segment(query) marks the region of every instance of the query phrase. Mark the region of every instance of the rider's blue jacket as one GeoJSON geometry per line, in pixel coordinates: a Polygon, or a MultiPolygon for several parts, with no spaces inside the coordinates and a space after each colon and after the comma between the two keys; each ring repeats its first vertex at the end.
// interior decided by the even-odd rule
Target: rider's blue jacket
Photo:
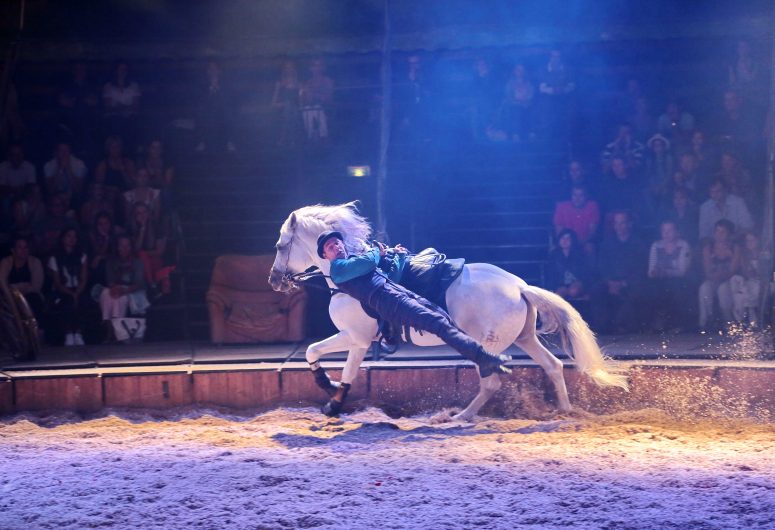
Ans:
{"type": "Polygon", "coordinates": [[[379,249],[373,248],[362,254],[349,256],[345,258],[333,260],[330,267],[330,275],[331,279],[341,291],[352,296],[362,302],[366,302],[374,292],[385,284],[387,280],[399,282],[406,260],[406,254],[391,253],[381,259],[379,249]]]}

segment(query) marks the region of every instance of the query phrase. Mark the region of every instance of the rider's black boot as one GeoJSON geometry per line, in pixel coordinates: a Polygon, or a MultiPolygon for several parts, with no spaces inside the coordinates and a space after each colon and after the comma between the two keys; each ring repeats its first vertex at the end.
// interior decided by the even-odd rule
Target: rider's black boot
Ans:
{"type": "Polygon", "coordinates": [[[323,390],[331,397],[333,397],[340,385],[331,381],[326,372],[320,365],[318,361],[309,364],[316,383],[323,390]]]}
{"type": "Polygon", "coordinates": [[[501,354],[499,355],[493,354],[488,352],[481,348],[472,359],[478,366],[480,375],[483,378],[493,374],[508,374],[513,373],[511,369],[507,367],[504,363],[511,360],[510,356],[501,354]]]}
{"type": "Polygon", "coordinates": [[[345,383],[340,383],[336,391],[331,400],[322,407],[322,412],[327,416],[338,416],[341,411],[342,405],[349,392],[351,384],[345,383]]]}

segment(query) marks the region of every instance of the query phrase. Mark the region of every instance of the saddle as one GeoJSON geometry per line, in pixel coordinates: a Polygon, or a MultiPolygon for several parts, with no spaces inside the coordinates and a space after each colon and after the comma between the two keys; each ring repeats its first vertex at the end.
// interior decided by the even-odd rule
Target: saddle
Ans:
{"type": "Polygon", "coordinates": [[[450,259],[433,248],[428,248],[410,258],[405,265],[399,284],[407,289],[412,291],[447,311],[446,298],[446,291],[462,272],[465,264],[465,258],[456,258],[450,259]]]}

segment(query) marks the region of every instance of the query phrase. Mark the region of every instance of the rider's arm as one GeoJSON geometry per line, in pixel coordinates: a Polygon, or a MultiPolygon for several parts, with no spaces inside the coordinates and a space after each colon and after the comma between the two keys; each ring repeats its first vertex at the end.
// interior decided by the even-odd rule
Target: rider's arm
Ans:
{"type": "Polygon", "coordinates": [[[334,260],[331,264],[330,272],[331,280],[336,284],[342,283],[364,275],[376,269],[380,259],[379,249],[374,248],[360,255],[351,256],[346,259],[340,259],[334,260]]]}

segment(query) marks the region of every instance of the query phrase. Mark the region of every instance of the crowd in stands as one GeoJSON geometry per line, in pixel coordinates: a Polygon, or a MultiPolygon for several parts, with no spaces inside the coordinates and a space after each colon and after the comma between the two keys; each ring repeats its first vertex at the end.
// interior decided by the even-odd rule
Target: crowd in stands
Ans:
{"type": "Polygon", "coordinates": [[[630,103],[622,105],[621,122],[610,142],[584,163],[575,159],[568,168],[569,200],[558,202],[554,214],[554,243],[550,252],[547,280],[551,289],[580,306],[598,332],[609,333],[642,331],[717,330],[732,324],[756,325],[762,281],[767,281],[767,271],[760,270],[761,247],[759,234],[765,178],[764,149],[764,72],[752,59],[748,42],[739,42],[736,59],[728,70],[729,85],[719,93],[717,114],[696,117],[675,98],[666,99],[661,116],[648,115],[651,100],[642,93],[636,80],[629,81],[626,93],[630,103]]]}
{"type": "MultiPolygon", "coordinates": [[[[717,320],[747,322],[754,318],[760,286],[758,225],[764,177],[763,117],[766,106],[765,69],[754,59],[749,44],[741,40],[727,72],[728,84],[718,96],[718,113],[695,116],[691,101],[650,96],[637,79],[628,80],[617,105],[619,126],[599,152],[574,157],[567,170],[568,200],[558,203],[554,215],[554,242],[548,259],[547,284],[559,294],[583,306],[594,327],[601,332],[713,327],[717,320]],[[650,108],[664,109],[656,116],[650,108]]],[[[111,321],[129,314],[141,315],[155,299],[169,291],[169,276],[175,265],[175,247],[169,244],[175,217],[175,169],[164,152],[164,145],[143,120],[143,87],[133,77],[129,63],[118,61],[101,88],[91,82],[87,66],[78,62],[56,96],[56,118],[49,125],[55,136],[49,160],[27,161],[22,140],[23,127],[15,122],[2,130],[9,140],[6,159],[0,164],[0,241],[11,253],[0,264],[0,275],[24,293],[52,343],[77,344],[110,336],[111,321]]],[[[468,89],[467,124],[472,142],[525,144],[550,139],[561,148],[573,143],[573,116],[578,116],[577,82],[561,51],[553,50],[537,69],[519,61],[505,81],[494,76],[489,61],[476,58],[468,89]]],[[[276,147],[330,142],[335,84],[322,58],[314,58],[302,74],[296,61],[283,62],[269,104],[275,115],[276,147]]],[[[208,61],[200,75],[193,152],[236,152],[234,95],[217,62],[208,61]]],[[[434,94],[420,55],[411,54],[396,75],[393,91],[393,137],[424,142],[431,134],[434,94]]]]}
{"type": "Polygon", "coordinates": [[[0,168],[0,246],[9,252],[0,262],[0,277],[24,295],[42,330],[47,343],[74,345],[113,340],[116,321],[129,316],[142,317],[153,302],[162,301],[171,291],[170,276],[176,265],[175,232],[174,167],[165,156],[163,142],[146,132],[138,115],[142,94],[139,84],[131,79],[127,63],[119,62],[100,92],[88,82],[84,64],[75,64],[70,81],[58,90],[56,119],[49,125],[56,133],[50,159],[37,164],[26,159],[23,142],[10,141],[0,168]],[[93,150],[96,141],[105,146],[102,155],[93,150]]]}

